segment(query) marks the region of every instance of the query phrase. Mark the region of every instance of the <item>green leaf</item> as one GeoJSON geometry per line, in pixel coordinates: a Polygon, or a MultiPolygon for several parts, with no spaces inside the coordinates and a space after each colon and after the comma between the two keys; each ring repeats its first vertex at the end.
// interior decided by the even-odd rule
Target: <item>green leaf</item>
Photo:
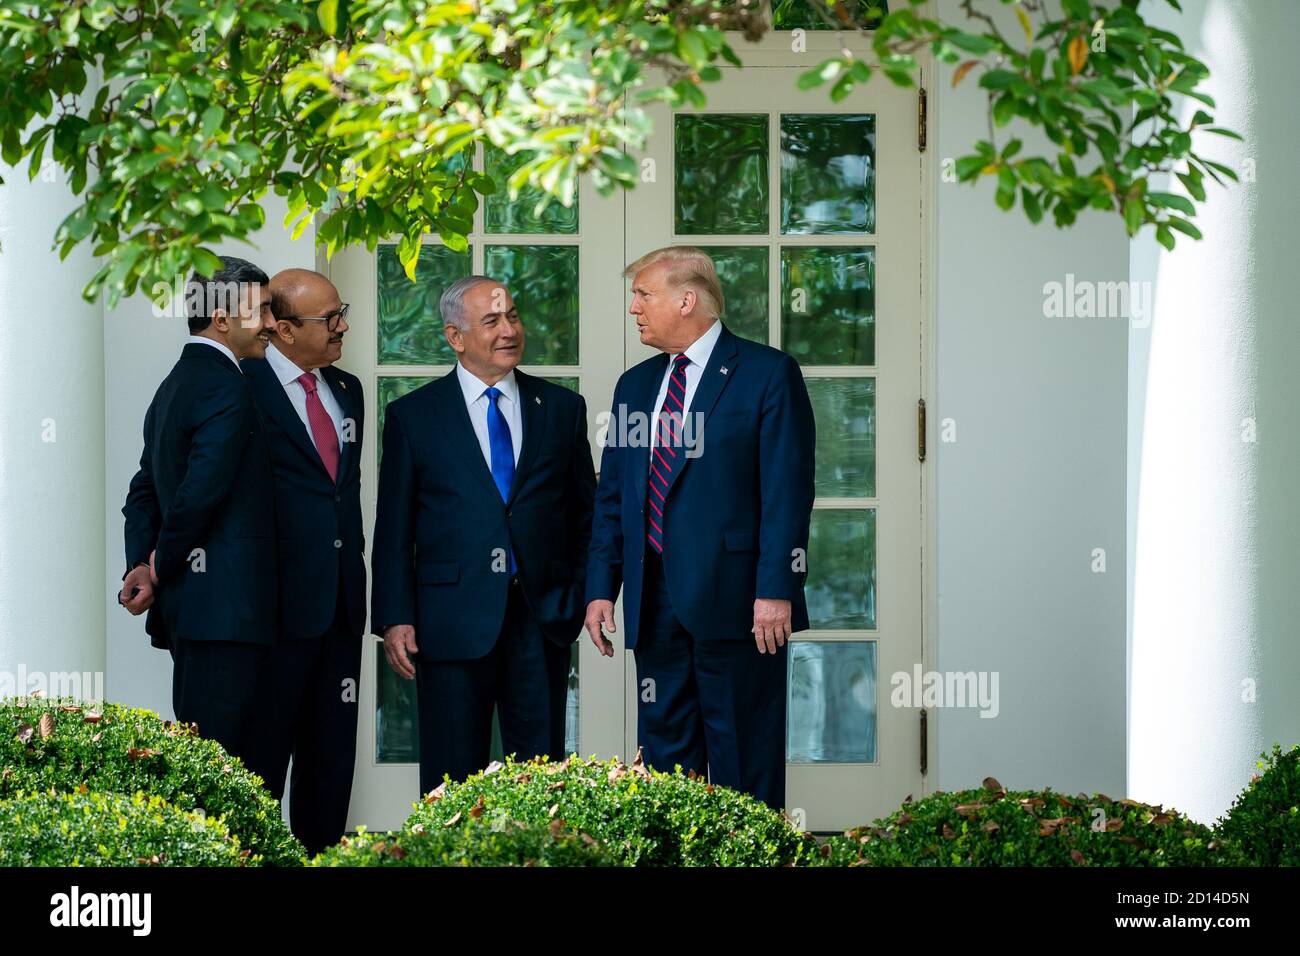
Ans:
{"type": "Polygon", "coordinates": [[[1173,228],[1187,235],[1196,240],[1201,240],[1203,236],[1200,230],[1192,223],[1180,217],[1170,216],[1167,223],[1173,228]]]}
{"type": "Polygon", "coordinates": [[[218,131],[225,117],[223,108],[216,104],[212,104],[203,111],[201,119],[201,135],[206,139],[212,138],[218,131]]]}
{"type": "Polygon", "coordinates": [[[338,10],[339,4],[338,0],[321,0],[317,8],[317,17],[320,24],[325,33],[335,37],[338,33],[338,10]]]}
{"type": "Polygon", "coordinates": [[[1195,206],[1190,200],[1183,196],[1176,194],[1164,192],[1148,192],[1147,197],[1151,204],[1159,207],[1176,209],[1190,215],[1195,215],[1195,206]]]}
{"type": "Polygon", "coordinates": [[[851,74],[846,73],[836,82],[832,88],[830,95],[833,102],[839,103],[849,96],[852,91],[854,84],[851,74]]]}
{"type": "Polygon", "coordinates": [[[1022,188],[1021,193],[1022,203],[1028,217],[1032,223],[1037,224],[1042,220],[1043,212],[1037,196],[1026,188],[1022,188]]]}
{"type": "Polygon", "coordinates": [[[1144,207],[1138,199],[1130,198],[1124,202],[1124,213],[1128,234],[1132,236],[1136,235],[1145,217],[1144,207]]]}

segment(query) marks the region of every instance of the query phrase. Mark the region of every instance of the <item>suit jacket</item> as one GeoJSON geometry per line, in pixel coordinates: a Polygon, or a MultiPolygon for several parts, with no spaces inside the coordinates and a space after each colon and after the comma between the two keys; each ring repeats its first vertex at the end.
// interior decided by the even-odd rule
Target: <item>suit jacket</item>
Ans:
{"type": "Polygon", "coordinates": [[[522,445],[509,498],[503,502],[473,429],[455,370],[391,403],[386,410],[372,558],[372,629],[379,636],[389,624],[414,624],[421,660],[461,660],[482,657],[492,649],[503,625],[510,578],[503,570],[505,550],[512,546],[525,601],[545,636],[559,644],[570,644],[580,632],[585,614],[584,587],[595,480],[587,434],[586,405],[579,394],[516,370],[523,425],[522,445]]]}
{"type": "Polygon", "coordinates": [[[156,550],[157,595],[145,622],[155,647],[167,647],[173,638],[265,644],[274,641],[276,608],[274,515],[271,465],[263,427],[243,374],[225,354],[208,346],[188,343],[175,366],[158,388],[145,417],[143,453],[123,507],[127,571],[156,550]]]}
{"type": "Polygon", "coordinates": [[[330,365],[320,371],[342,411],[345,427],[336,481],[330,478],[306,426],[298,416],[272,365],[265,359],[245,359],[241,364],[265,423],[274,475],[276,529],[279,554],[279,633],[282,640],[314,639],[331,627],[338,604],[341,579],[349,632],[359,637],[364,632],[366,615],[366,574],[360,493],[360,466],[363,444],[364,398],[360,379],[330,365]]]}
{"type": "MultiPolygon", "coordinates": [[[[668,489],[663,530],[663,565],[674,610],[685,629],[698,639],[752,639],[753,602],[758,597],[792,602],[792,630],[809,628],[803,587],[814,486],[815,425],[808,393],[796,360],[776,349],[737,337],[724,327],[694,392],[688,414],[703,413],[702,445],[675,471],[668,489]]],[[[635,648],[639,628],[645,553],[650,420],[669,359],[662,353],[624,372],[616,385],[597,493],[587,578],[587,600],[615,600],[622,587],[626,647],[635,648]]]]}

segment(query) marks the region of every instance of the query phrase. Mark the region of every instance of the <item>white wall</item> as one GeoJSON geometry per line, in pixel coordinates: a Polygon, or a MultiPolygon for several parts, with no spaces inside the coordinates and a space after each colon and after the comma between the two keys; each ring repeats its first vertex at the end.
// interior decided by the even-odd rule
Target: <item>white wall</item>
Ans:
{"type": "MultiPolygon", "coordinates": [[[[124,564],[122,506],[130,480],[137,468],[142,446],[142,420],[156,388],[177,360],[187,334],[184,318],[154,318],[151,300],[140,293],[105,314],[104,377],[106,508],[95,516],[103,522],[107,572],[102,599],[108,615],[108,697],[114,701],[152,709],[171,718],[171,658],[166,652],[151,647],[144,629],[144,616],[136,618],[116,606],[112,588],[119,586],[124,564]]],[[[315,268],[314,229],[309,227],[295,243],[281,224],[287,207],[278,197],[270,196],[264,201],[265,225],[254,238],[255,245],[230,242],[213,247],[217,254],[240,256],[260,266],[269,275],[288,267],[315,268]]]]}
{"type": "MultiPolygon", "coordinates": [[[[1122,794],[1125,783],[1125,448],[1127,327],[1123,319],[1044,318],[1044,283],[1077,279],[1118,282],[1128,277],[1128,244],[1119,217],[1088,214],[1067,231],[1029,224],[1020,210],[1005,214],[994,206],[992,178],[973,187],[942,181],[943,158],[963,155],[987,133],[986,108],[973,73],[954,92],[947,66],[927,83],[937,109],[937,135],[931,132],[937,201],[936,249],[937,399],[930,407],[932,447],[937,446],[938,670],[998,672],[1001,712],[985,719],[974,709],[938,709],[938,773],[931,786],[947,791],[976,786],[990,774],[1006,786],[1122,794]],[[946,419],[955,422],[956,442],[938,441],[946,419]],[[1105,549],[1105,573],[1093,573],[1093,549],[1105,549]]],[[[1055,152],[1045,139],[1013,126],[1029,154],[1055,152]]],[[[957,0],[940,0],[939,14],[951,23],[964,20],[957,0]]],[[[1005,16],[1007,35],[1020,35],[1013,16],[1005,16]]]]}
{"type": "Polygon", "coordinates": [[[51,165],[30,182],[26,161],[19,168],[1,167],[5,182],[0,188],[0,673],[9,677],[0,693],[43,689],[54,695],[57,672],[90,675],[63,690],[88,698],[104,693],[104,607],[99,582],[103,575],[104,427],[99,398],[103,388],[103,329],[99,305],[82,300],[81,291],[98,266],[84,245],[61,262],[51,246],[55,229],[75,205],[62,173],[51,165]],[[28,683],[38,672],[45,683],[28,683]]]}
{"type": "MultiPolygon", "coordinates": [[[[1294,367],[1300,344],[1294,305],[1294,231],[1300,208],[1291,166],[1300,149],[1300,122],[1293,98],[1300,81],[1293,45],[1300,34],[1300,8],[1291,0],[1184,0],[1181,18],[1161,3],[1148,4],[1153,19],[1179,32],[1191,52],[1210,66],[1216,121],[1245,135],[1244,144],[1201,134],[1196,148],[1249,177],[1254,162],[1255,181],[1223,189],[1207,183],[1209,201],[1197,219],[1206,239],[1199,244],[1181,240],[1172,254],[1144,235],[1132,244],[1132,274],[1157,288],[1155,320],[1149,330],[1134,329],[1131,340],[1129,489],[1132,563],[1130,786],[1133,797],[1174,805],[1207,823],[1224,812],[1252,775],[1258,752],[1300,742],[1300,644],[1295,639],[1300,597],[1295,578],[1300,565],[1300,506],[1294,490],[1300,467],[1300,444],[1294,426],[1300,383],[1294,367]]],[[[1183,120],[1188,121],[1197,104],[1187,104],[1183,120]]]]}

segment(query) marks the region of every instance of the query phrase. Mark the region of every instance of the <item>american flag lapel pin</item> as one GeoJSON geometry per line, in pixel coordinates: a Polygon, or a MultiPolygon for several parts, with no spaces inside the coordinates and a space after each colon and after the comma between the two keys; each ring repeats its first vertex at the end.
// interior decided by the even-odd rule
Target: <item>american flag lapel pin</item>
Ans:
{"type": "Polygon", "coordinates": [[[725,375],[728,374],[728,368],[725,366],[721,366],[719,370],[721,374],[725,375]]]}
{"type": "Polygon", "coordinates": [[[535,396],[534,400],[536,404],[541,405],[542,401],[540,396],[535,396]]]}

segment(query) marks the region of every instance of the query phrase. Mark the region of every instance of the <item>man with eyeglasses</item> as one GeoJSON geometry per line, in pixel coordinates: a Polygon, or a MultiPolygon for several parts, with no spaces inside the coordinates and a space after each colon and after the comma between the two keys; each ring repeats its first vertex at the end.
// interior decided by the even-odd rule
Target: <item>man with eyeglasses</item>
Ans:
{"type": "Polygon", "coordinates": [[[277,641],[271,656],[269,693],[264,697],[260,760],[267,786],[279,800],[283,795],[291,757],[290,827],[312,855],[337,842],[345,832],[353,774],[362,640],[366,619],[366,574],[360,498],[360,466],[364,409],[361,381],[333,365],[341,356],[348,308],[326,276],[303,268],[279,271],[269,283],[275,329],[263,358],[242,363],[255,401],[265,419],[274,477],[280,602],[277,641]]]}

